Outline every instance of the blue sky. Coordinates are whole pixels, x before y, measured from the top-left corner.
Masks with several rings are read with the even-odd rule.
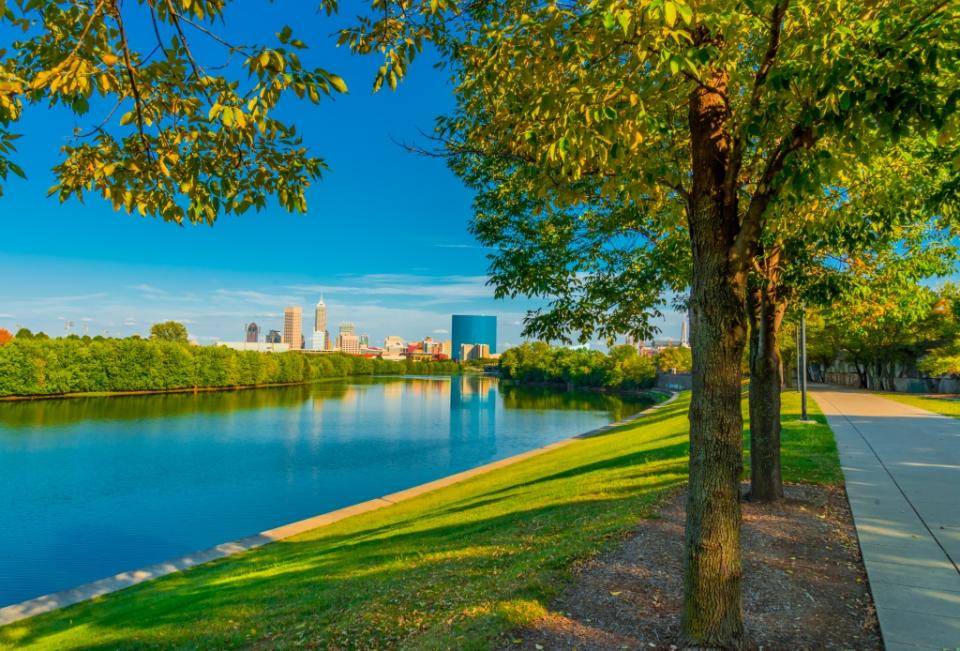
[[[109,333],[117,336],[148,332],[150,323],[170,319],[183,321],[200,343],[241,338],[245,324],[254,319],[263,329],[280,328],[284,305],[302,305],[307,315],[323,291],[332,326],[350,319],[375,342],[392,333],[409,339],[445,335],[453,312],[497,314],[501,346],[519,342],[522,316],[535,302],[493,300],[493,289],[485,285],[486,254],[465,230],[471,214],[471,195],[441,161],[406,153],[395,141],[420,141],[418,130],[430,131],[434,117],[453,106],[444,72],[432,68],[429,55],[416,62],[409,77],[395,92],[369,93],[377,60],[352,56],[329,38],[338,23],[297,3],[254,3],[262,12],[230,12],[223,32],[238,42],[270,41],[286,20],[311,46],[303,62],[322,66],[345,77],[351,93],[316,106],[305,103],[285,106],[286,116],[297,125],[312,153],[324,157],[331,169],[308,193],[309,213],[294,216],[278,208],[219,220],[214,227],[174,225],[115,212],[94,196],[62,205],[45,196],[59,147],[75,127],[86,127],[100,120],[96,112],[80,121],[63,111],[30,106],[21,122],[18,161],[28,174],[28,181],[12,180],[5,185],[0,210],[0,327],[21,326],[60,335],[66,320],[74,322],[74,332]],[[664,336],[679,334],[679,318],[671,314],[664,325]]]

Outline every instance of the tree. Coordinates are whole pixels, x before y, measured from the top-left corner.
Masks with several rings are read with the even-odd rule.
[[[340,37],[359,53],[382,53],[385,59],[374,83],[395,86],[424,39],[432,39],[448,62],[456,84],[457,110],[438,121],[438,133],[454,156],[508,161],[508,173],[547,203],[576,210],[586,203],[577,182],[587,178],[608,204],[641,205],[645,215],[676,214],[672,204],[685,216],[692,262],[689,303],[693,357],[690,421],[690,479],[687,508],[683,642],[692,646],[734,648],[746,645],[742,620],[739,485],[742,462],[742,420],[740,410],[740,364],[747,338],[747,282],[774,213],[784,214],[831,184],[837,173],[863,153],[885,148],[903,134],[953,127],[960,9],[944,0],[859,4],[798,0],[690,5],[676,0],[564,4],[511,1],[479,3],[423,2],[372,2],[377,9]]]
[[[188,343],[188,331],[184,325],[175,321],[168,321],[166,322],[158,323],[151,326],[151,333],[150,338],[156,340],[180,343]]]
[[[28,328],[22,327],[18,329],[15,335],[15,338],[22,339],[31,339],[35,336]]]
[[[839,173],[833,186],[792,209],[788,215],[775,215],[762,241],[750,280],[748,299],[750,330],[750,393],[751,501],[772,502],[784,497],[780,467],[780,393],[783,382],[783,365],[780,350],[780,331],[790,304],[798,301],[809,306],[828,306],[842,294],[868,284],[874,291],[884,269],[883,278],[916,282],[926,277],[950,272],[956,260],[956,245],[945,235],[956,228],[957,196],[942,192],[957,176],[950,162],[959,152],[918,140],[864,157]]]
[[[57,182],[49,191],[63,201],[92,191],[119,209],[176,222],[213,222],[220,214],[241,214],[252,208],[263,209],[271,198],[289,211],[306,211],[305,189],[326,168],[322,160],[309,155],[294,127],[274,117],[274,110],[285,97],[305,98],[316,104],[322,96],[347,91],[343,79],[321,68],[306,69],[297,54],[307,46],[285,26],[270,44],[235,44],[213,31],[227,19],[231,0],[152,0],[124,5],[118,0],[80,3],[57,0],[0,3],[0,23],[7,33],[23,31],[23,37],[0,48],[0,181],[25,174],[15,161],[15,125],[24,111],[39,105],[56,105],[74,114],[78,121],[89,120],[89,129],[78,128],[62,148],[64,157],[53,170]],[[148,27],[151,38],[138,49],[134,27]],[[218,47],[224,56],[203,60],[197,53]],[[193,49],[190,39],[205,39],[204,48]]]
[[[0,328],[0,346],[5,345],[14,339],[13,335],[7,330],[3,328]]]
[[[692,353],[690,348],[679,346],[671,346],[660,351],[657,355],[657,369],[661,372],[689,373],[692,367]]]

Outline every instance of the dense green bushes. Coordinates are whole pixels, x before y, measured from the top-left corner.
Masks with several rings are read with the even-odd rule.
[[[593,351],[554,347],[542,342],[524,344],[507,350],[500,357],[500,368],[504,377],[523,383],[562,384],[569,386],[586,388],[639,389],[652,387],[655,381],[656,372],[654,363],[650,358],[642,356],[631,346],[619,346],[612,348],[609,354]]]
[[[459,366],[454,362],[394,362],[337,354],[311,355],[296,353],[272,354],[236,351],[225,347],[202,347],[157,340],[127,339],[87,340],[69,338],[65,339],[15,339],[0,349],[0,396],[25,395],[51,395],[82,392],[137,391],[224,387],[307,382],[322,378],[377,374],[446,374],[458,372]]]

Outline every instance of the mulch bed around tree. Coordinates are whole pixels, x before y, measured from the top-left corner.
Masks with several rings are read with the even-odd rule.
[[[744,502],[742,533],[745,619],[753,645],[770,650],[835,649],[879,650],[883,648],[845,492],[839,487],[787,485],[785,502],[771,507]],[[513,632],[501,643],[504,649],[555,650],[676,649],[682,596],[682,559],[685,495],[682,491],[664,502],[659,518],[643,522],[620,547],[578,566],[574,580],[546,615],[531,627]]]

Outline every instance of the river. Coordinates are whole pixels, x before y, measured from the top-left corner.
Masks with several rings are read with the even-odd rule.
[[[604,395],[501,386],[495,378],[467,376],[351,379],[303,386],[204,393],[0,402],[0,607],[192,552],[287,523],[374,498],[554,442],[627,416],[646,406],[635,400]]]

